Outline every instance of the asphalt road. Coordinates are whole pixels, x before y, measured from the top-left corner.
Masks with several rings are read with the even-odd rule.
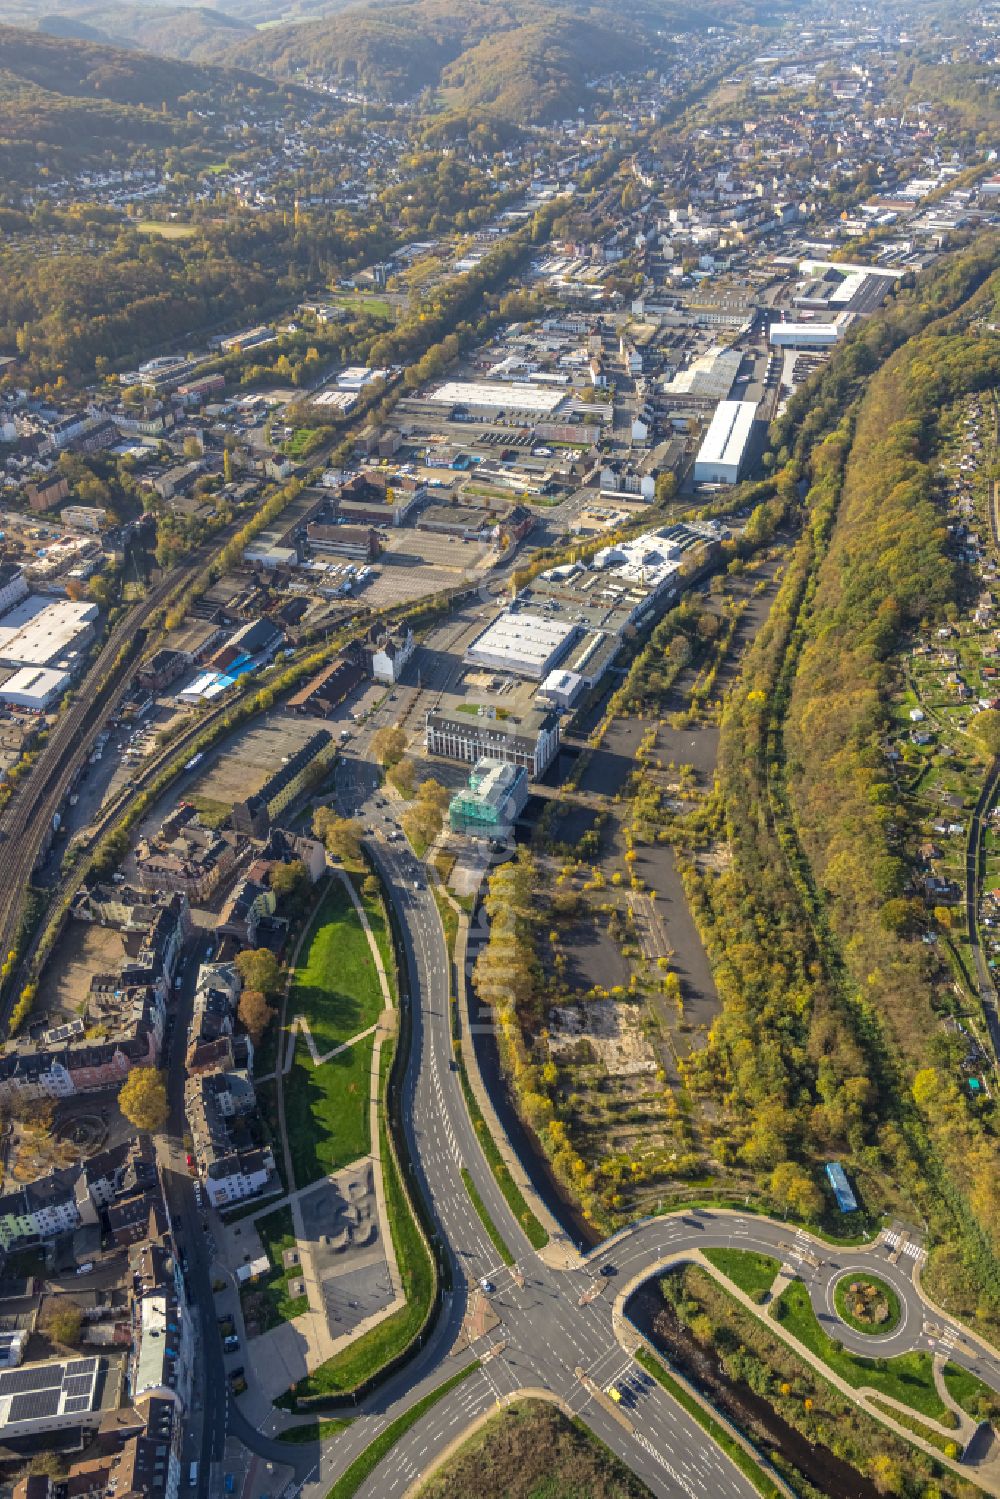
[[[284,1444],[251,1428],[227,1393],[209,1276],[207,1247],[183,1161],[168,1177],[168,1198],[186,1250],[188,1282],[203,1325],[199,1353],[201,1452],[206,1493],[209,1464],[221,1462],[226,1431],[264,1458],[290,1465],[305,1499],[324,1499],[332,1482],[387,1424],[478,1356],[483,1366],[441,1399],[403,1435],[359,1492],[373,1499],[402,1492],[470,1422],[519,1389],[543,1389],[561,1398],[657,1495],[752,1497],[756,1491],[684,1410],[640,1373],[620,1340],[611,1309],[616,1293],[647,1278],[669,1259],[709,1245],[760,1249],[789,1264],[802,1276],[821,1322],[848,1347],[885,1357],[912,1348],[946,1348],[952,1358],[1000,1390],[1000,1359],[966,1338],[962,1330],[928,1312],[912,1279],[916,1261],[905,1254],[893,1265],[887,1245],[834,1249],[788,1227],[750,1214],[695,1211],[642,1221],[567,1269],[554,1268],[534,1251],[500,1192],[471,1126],[457,1072],[451,1070],[450,963],[440,919],[423,867],[399,834],[393,802],[382,795],[369,752],[371,734],[410,703],[412,729],[441,682],[430,680],[418,703],[412,689],[400,691],[363,726],[338,763],[337,792],[340,808],[374,831],[365,839],[399,918],[412,1017],[412,1052],[405,1080],[402,1114],[415,1170],[412,1185],[428,1204],[455,1286],[426,1344],[403,1371],[361,1404],[349,1427],[322,1447]],[[899,1327],[882,1340],[854,1333],[835,1317],[833,1284],[851,1270],[878,1274],[895,1287],[903,1310]],[[487,1295],[500,1324],[468,1350],[452,1353],[470,1298]],[[466,1167],[516,1263],[512,1269],[502,1265],[462,1182],[461,1167]],[[625,1378],[632,1393],[625,1409],[612,1410],[596,1393]],[[189,996],[189,977],[175,1026],[183,1038]],[[171,1097],[179,1097],[175,1070],[181,1065],[176,1052],[171,1062]],[[454,619],[439,628],[442,642],[457,628]]]

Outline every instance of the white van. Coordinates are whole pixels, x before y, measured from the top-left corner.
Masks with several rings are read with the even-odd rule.
[[[191,1461],[189,1468],[188,1481],[191,1488],[197,1487],[198,1477],[198,1461]]]

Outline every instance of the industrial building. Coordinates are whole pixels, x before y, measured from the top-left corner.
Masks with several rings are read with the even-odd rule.
[[[556,709],[566,711],[574,706],[587,684],[585,678],[578,673],[558,667],[549,673],[540,686],[538,695],[539,699]]]
[[[693,475],[695,482],[733,484],[738,482],[746,460],[757,409],[756,402],[721,401],[717,407],[695,460]]]
[[[695,397],[717,400],[726,400],[739,372],[743,356],[740,350],[713,347],[693,360],[689,366],[675,375],[664,387],[665,393],[672,395],[686,394]]]
[[[474,764],[485,757],[524,768],[531,780],[540,777],[552,762],[558,750],[560,739],[560,725],[557,713],[532,709],[519,719],[498,720],[490,711],[481,711],[474,715],[459,711],[433,710],[427,713],[425,742],[429,754]]]
[[[72,665],[93,636],[95,623],[99,612],[96,604],[32,595],[23,600],[0,619],[0,662],[8,665],[46,667],[56,663]]]
[[[489,757],[485,757],[476,763],[469,777],[468,786],[457,794],[450,803],[449,818],[452,831],[469,837],[506,841],[512,836],[514,823],[526,804],[528,796],[528,776],[524,768]]]
[[[72,679],[68,672],[36,667],[21,667],[10,676],[0,686],[0,702],[8,706],[38,713],[45,712],[70,686]]]
[[[846,323],[842,315],[830,322],[809,322],[785,321],[771,324],[769,332],[769,342],[776,347],[811,349],[832,349],[842,338],[846,329]]]
[[[510,385],[497,382],[456,380],[447,382],[429,395],[427,399],[438,404],[484,412],[513,411],[549,415],[566,399],[567,390],[559,386],[549,386],[530,383]]]
[[[574,624],[522,610],[513,605],[506,610],[469,645],[464,658],[467,664],[493,671],[508,673],[534,680],[542,680],[565,653],[578,631]]]

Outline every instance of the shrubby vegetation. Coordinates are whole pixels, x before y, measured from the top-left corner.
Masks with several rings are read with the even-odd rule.
[[[913,625],[949,610],[955,586],[939,512],[930,497],[926,468],[935,440],[934,411],[959,393],[995,381],[1000,371],[993,343],[967,330],[970,315],[993,307],[997,287],[986,280],[995,248],[990,242],[954,259],[862,332],[790,408],[775,446],[808,479],[804,525],[769,620],[756,640],[723,716],[717,797],[699,812],[701,840],[725,839],[731,858],[720,874],[689,858],[684,871],[688,892],[712,960],[724,1010],[690,1071],[691,1084],[722,1104],[714,1147],[720,1160],[745,1162],[801,1217],[817,1212],[817,1165],[835,1155],[847,1160],[871,1208],[923,1212],[939,1245],[930,1273],[956,1310],[994,1316],[1000,1293],[995,1255],[997,1158],[994,1139],[971,1121],[948,1074],[934,1069],[933,967],[924,946],[897,931],[892,908],[907,880],[898,834],[900,818],[881,747],[894,652]],[[870,388],[855,417],[853,406],[868,376]]]

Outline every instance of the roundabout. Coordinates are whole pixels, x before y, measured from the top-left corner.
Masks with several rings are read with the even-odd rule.
[[[836,1315],[854,1331],[877,1338],[890,1335],[896,1331],[904,1314],[899,1298],[892,1286],[879,1276],[861,1271],[842,1275],[834,1285],[833,1296]]]

